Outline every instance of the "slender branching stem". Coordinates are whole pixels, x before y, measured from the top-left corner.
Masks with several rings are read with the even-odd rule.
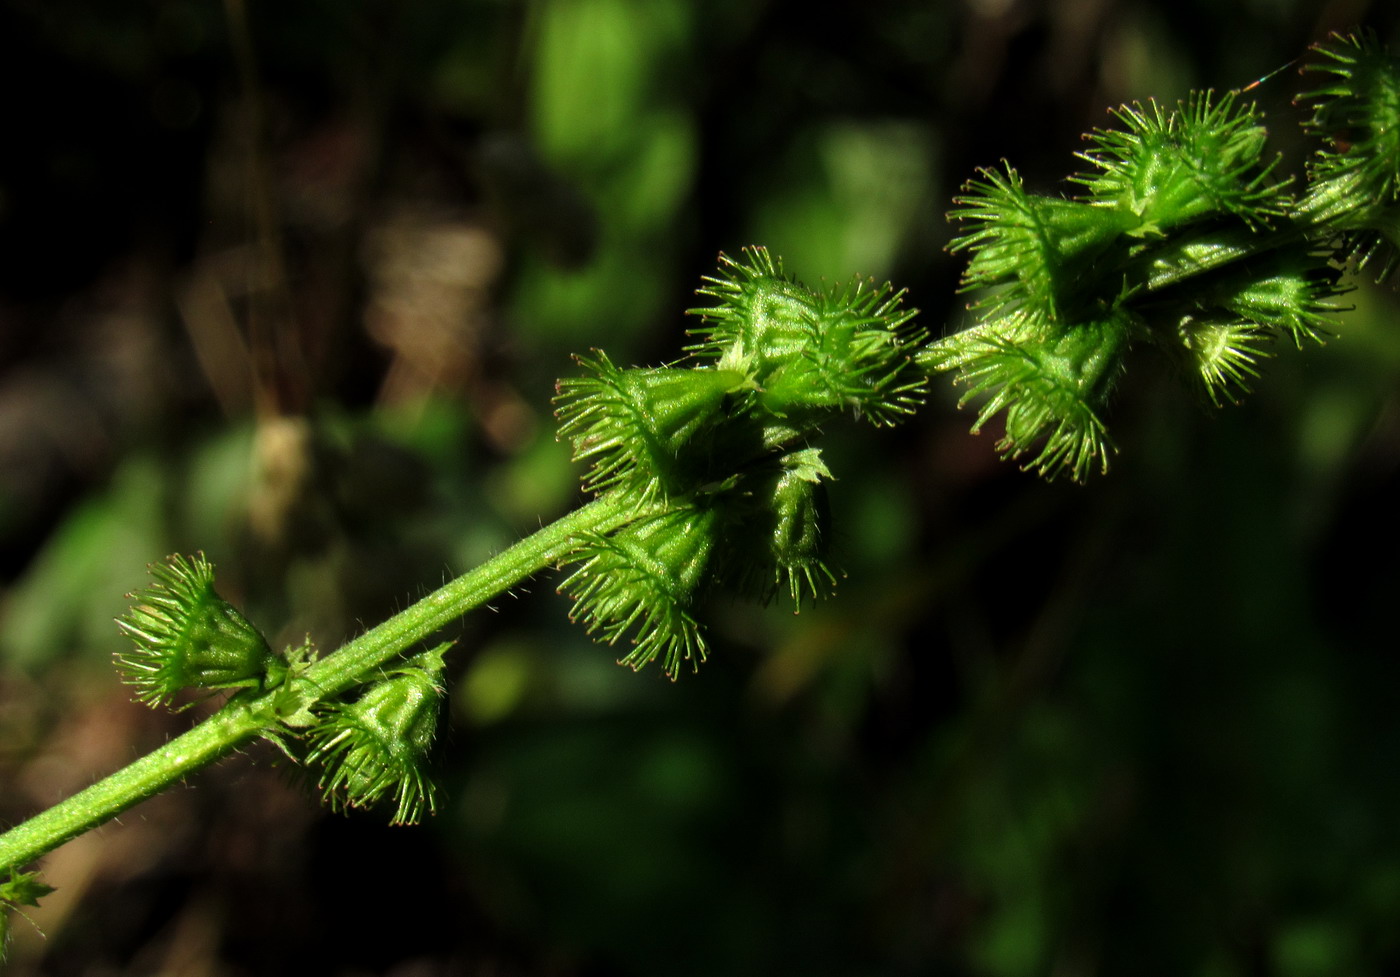
[[[255,705],[235,701],[187,732],[108,777],[0,835],[0,868],[7,870],[23,866],[70,839],[112,819],[137,804],[233,750],[268,727],[267,710],[258,711]]]
[[[303,675],[302,687],[317,700],[331,696],[364,680],[375,669],[391,662],[403,652],[468,611],[509,590],[541,570],[561,563],[588,533],[606,533],[639,516],[636,508],[616,493],[608,493],[549,524],[343,646],[339,651],[313,664]]]
[[[1240,400],[1275,345],[1314,346],[1335,329],[1343,267],[1389,275],[1400,261],[1400,61],[1370,35],[1331,38],[1304,69],[1321,80],[1300,98],[1314,107],[1306,130],[1320,142],[1296,194],[1267,153],[1263,115],[1237,93],[1196,92],[1174,106],[1134,103],[1114,111],[1111,126],[1091,132],[1075,197],[1031,192],[1012,166],[983,170],[967,184],[951,215],[964,226],[949,248],[968,257],[963,288],[978,291],[975,325],[929,344],[898,290],[861,280],[815,292],[789,276],[766,250],[751,247],[705,282],[687,360],[660,368],[623,368],[599,350],[579,359],[584,374],[559,381],[555,400],[561,435],[589,467],[583,486],[597,497],[317,661],[307,648],[280,656],[238,611],[217,595],[207,560],[174,556],[151,571],[155,582],[119,622],[134,644],[117,662],[140,701],[162,707],[193,690],[233,690],[224,706],[193,730],[0,837],[0,908],[33,904],[48,889],[21,868],[67,839],[95,827],[254,738],[269,739],[320,777],[318,787],[337,809],[392,803],[394,823],[411,823],[434,810],[434,789],[423,768],[443,698],[444,646],[414,648],[443,626],[550,566],[574,566],[559,588],[575,600],[573,616],[602,642],[631,644],[621,663],[640,668],[655,660],[669,678],[707,657],[700,601],[714,591],[801,600],[829,590],[827,482],[833,479],[819,444],[822,429],[841,415],[888,427],[911,415],[924,401],[928,372],[953,372],[980,406],[973,431],[1004,413],[1000,451],[1049,478],[1106,470],[1115,448],[1104,417],[1133,345],[1156,347],[1214,405]]]
[[[0,836],[0,872],[23,866],[70,839],[109,820],[260,735],[274,736],[298,713],[361,681],[398,659],[403,652],[457,618],[565,558],[585,534],[607,532],[636,517],[636,507],[610,492],[544,527],[343,646],[340,650],[289,676],[284,685],[260,695],[239,694],[201,724],[126,767]]]

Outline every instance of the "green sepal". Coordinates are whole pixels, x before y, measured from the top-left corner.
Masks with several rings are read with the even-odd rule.
[[[1160,238],[1167,230],[1206,218],[1229,214],[1256,228],[1285,213],[1287,181],[1270,180],[1278,159],[1260,165],[1267,134],[1253,105],[1239,105],[1233,91],[1215,100],[1212,92],[1194,92],[1172,111],[1153,101],[1123,106],[1112,111],[1124,128],[1095,130],[1089,137],[1094,146],[1079,156],[1099,168],[1100,172],[1070,177],[1087,188],[1086,202],[1136,217],[1138,223],[1127,232],[1137,238]]]
[[[189,559],[178,554],[148,568],[155,583],[130,597],[134,604],[116,623],[132,640],[133,648],[115,657],[124,681],[137,689],[137,699],[151,706],[169,703],[183,688],[214,690],[236,688],[269,689],[281,684],[287,674],[287,662],[271,650],[261,633],[214,589],[213,567],[201,554]]]
[[[790,452],[751,472],[722,497],[723,522],[719,535],[724,542],[722,578],[735,583],[737,589],[765,601],[784,591],[798,608],[805,594],[817,599],[833,591],[837,578],[827,561],[830,515],[825,484],[833,478],[818,449],[808,448]]]
[[[578,361],[592,372],[592,376],[559,380],[556,412],[561,424],[558,435],[573,442],[575,460],[592,461],[592,468],[584,481],[585,489],[596,493],[622,484],[646,499],[657,493],[664,497],[684,484],[686,465],[683,450],[701,429],[721,415],[726,399],[743,393],[751,384],[742,372],[714,367],[629,369],[615,367],[604,352],[595,350],[592,358],[578,357]]]
[[[589,633],[610,645],[627,636],[636,646],[619,662],[637,670],[660,657],[664,674],[675,680],[683,662],[690,662],[693,671],[707,654],[701,630],[691,611],[695,599],[708,579],[709,562],[716,545],[717,513],[713,507],[684,504],[644,516],[607,535],[591,534],[569,560],[580,565],[561,585],[559,590],[575,599],[571,620],[584,622]]]
[[[19,872],[17,868],[11,867],[8,880],[0,883],[0,904],[12,907],[24,906],[37,907],[40,899],[55,891],[54,887],[39,881],[40,872]]]
[[[284,681],[277,689],[273,708],[283,727],[290,730],[306,729],[317,724],[318,720],[313,710],[314,698],[295,683]],[[295,677],[313,664],[319,655],[309,636],[299,646],[289,647],[284,653],[289,677]],[[284,743],[279,739],[273,740],[284,752],[288,752]]]
[[[55,891],[54,887],[39,881],[39,872],[19,872],[17,868],[11,867],[8,880],[0,883],[0,964],[4,964],[7,954],[9,931],[9,914],[23,906],[38,907],[40,899]]]
[[[1037,315],[1014,313],[999,317],[987,319],[936,340],[919,352],[916,361],[921,367],[932,372],[947,372],[958,370],[985,356],[989,345],[1019,344],[1023,342],[1042,343],[1047,339],[1047,320]]]
[[[443,655],[451,643],[444,643],[407,661],[379,681],[368,685],[353,702],[324,704],[318,711],[319,723],[305,734],[310,748],[306,762],[324,769],[317,785],[333,810],[371,807],[387,797],[395,806],[390,824],[411,824],[436,811],[436,788],[424,770],[435,733],[444,691],[440,680],[444,668]]]
[[[302,754],[287,739],[299,737],[303,731],[317,725],[322,719],[316,712],[317,698],[300,682],[284,681],[272,693],[272,712],[277,718],[279,725],[261,731],[260,736],[275,747],[294,763],[302,763]],[[317,652],[308,635],[300,646],[287,649],[284,654],[287,664],[289,679],[294,678],[307,669],[316,660]]]
[[[1162,292],[1187,282],[1187,288],[1194,288],[1201,276],[1243,261],[1257,254],[1259,250],[1259,237],[1254,231],[1239,225],[1220,227],[1210,225],[1171,237],[1134,256],[1123,268],[1124,279],[1136,283],[1137,290],[1147,293]]]

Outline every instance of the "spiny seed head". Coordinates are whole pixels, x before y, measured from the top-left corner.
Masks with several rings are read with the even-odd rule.
[[[1313,179],[1321,184],[1350,174],[1359,179],[1356,196],[1359,206],[1368,207],[1393,203],[1400,192],[1400,59],[1386,51],[1373,31],[1346,36],[1337,34],[1314,48],[1318,57],[1304,66],[1302,71],[1323,76],[1322,86],[1300,95],[1297,100],[1314,103],[1308,129],[1329,143],[1313,160]]]
[[[1168,230],[1210,217],[1230,215],[1256,228],[1283,214],[1288,201],[1284,192],[1287,182],[1270,178],[1278,160],[1262,161],[1266,132],[1253,105],[1240,104],[1234,92],[1218,97],[1207,91],[1194,93],[1170,111],[1154,101],[1123,106],[1113,112],[1122,128],[1095,130],[1089,137],[1093,148],[1079,155],[1100,171],[1071,177],[1089,190],[1085,201],[1138,219],[1128,233],[1139,238],[1162,237]]]
[[[801,415],[804,422],[847,409],[878,424],[890,424],[922,402],[923,380],[912,367],[911,357],[926,337],[910,324],[916,311],[902,308],[903,292],[860,279],[818,293],[787,276],[763,248],[746,248],[739,262],[721,254],[721,273],[698,292],[717,301],[715,305],[689,310],[703,321],[691,334],[703,340],[689,349],[697,358],[743,372],[757,392],[754,407],[778,417]]]
[[[699,625],[692,614],[694,601],[708,579],[709,562],[717,542],[717,512],[709,506],[678,505],[644,516],[611,533],[590,535],[570,560],[579,565],[559,588],[577,601],[570,619],[581,620],[608,645],[628,636],[635,646],[620,662],[636,670],[660,657],[664,674],[675,679],[683,662],[690,662],[693,670],[705,658],[706,649]]]
[[[776,417],[810,418],[814,423],[836,412],[848,411],[877,425],[889,426],[911,413],[922,403],[926,379],[914,368],[913,355],[926,337],[922,331],[908,326],[916,311],[900,308],[904,293],[859,280],[831,290],[817,297],[804,345],[784,358],[771,358],[756,378],[758,405]]]
[[[136,688],[138,699],[151,706],[168,703],[183,689],[270,688],[280,683],[287,673],[286,661],[273,653],[263,636],[230,604],[215,592],[213,566],[201,555],[190,558],[175,554],[148,569],[155,583],[132,596],[132,607],[116,623],[132,640],[133,648],[115,657],[124,681]]]
[[[1053,318],[1077,315],[1085,301],[1084,286],[1094,281],[1091,272],[1121,238],[1139,222],[1135,215],[1083,202],[1028,193],[1019,174],[1008,165],[1004,174],[988,169],[980,170],[980,178],[969,181],[948,217],[969,226],[948,245],[951,252],[968,252],[971,256],[963,277],[963,290],[988,289],[973,307],[988,317],[1034,315]]]
[[[717,420],[727,400],[743,395],[751,385],[742,372],[715,367],[618,369],[601,350],[578,360],[592,375],[559,380],[556,412],[560,423],[559,436],[573,441],[574,459],[592,461],[592,469],[583,482],[587,491],[598,492],[617,486],[630,486],[645,498],[683,488],[687,469],[685,449],[698,432]]]
[[[738,582],[738,589],[767,602],[777,593],[786,592],[798,608],[804,596],[823,597],[834,588],[837,578],[827,562],[830,515],[825,484],[833,478],[817,448],[808,448],[789,453],[749,474],[723,497],[721,538],[726,541],[724,576]]]
[[[311,748],[306,761],[323,769],[318,785],[333,810],[370,807],[387,797],[394,805],[391,824],[411,824],[436,811],[435,788],[423,769],[434,737],[443,693],[440,681],[446,644],[418,656],[366,688],[355,701],[326,705],[318,713],[319,723],[306,734]]]
[[[703,323],[690,332],[702,340],[688,350],[702,359],[717,361],[721,366],[756,374],[770,357],[784,358],[803,349],[816,311],[817,295],[783,271],[781,259],[774,259],[764,247],[745,247],[737,261],[721,253],[719,277],[707,277],[697,294],[717,300],[715,305],[688,310]]]
[[[1251,393],[1250,381],[1260,375],[1256,367],[1258,361],[1269,356],[1272,337],[1268,332],[1251,323],[1200,319],[1188,316],[1182,319],[1178,328],[1178,336],[1194,374],[1206,396],[1217,406],[1224,402],[1238,402],[1239,395]]]
[[[1336,326],[1335,315],[1342,309],[1335,300],[1348,289],[1339,284],[1339,270],[1307,247],[1281,250],[1261,261],[1218,275],[1194,288],[1193,296],[1197,309],[1208,317],[1238,319],[1253,326],[1269,336],[1288,341],[1298,348],[1323,342]]]
[[[1094,466],[1106,471],[1113,448],[1101,415],[1121,368],[1133,327],[1131,317],[1120,311],[1099,319],[1065,326],[1024,316],[1005,320],[1005,332],[998,331],[1001,321],[985,322],[981,328],[948,338],[942,352],[925,358],[934,368],[957,369],[957,380],[968,385],[960,405],[985,396],[972,430],[975,434],[996,415],[1005,411],[1005,435],[997,444],[998,451],[1009,458],[1032,457],[1024,466],[1051,480],[1062,472],[1081,482]]]
[[[1334,34],[1327,42],[1314,46],[1317,57],[1303,66],[1303,72],[1322,76],[1322,86],[1298,96],[1298,102],[1312,102],[1313,112],[1306,128],[1325,143],[1308,164],[1309,189],[1299,206],[1299,215],[1328,236],[1338,261],[1383,280],[1390,278],[1400,264],[1400,149],[1400,59],[1389,52],[1372,31],[1346,36]]]

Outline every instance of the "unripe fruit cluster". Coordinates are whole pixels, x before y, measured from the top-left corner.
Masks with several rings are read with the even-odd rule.
[[[767,598],[782,590],[796,600],[825,591],[836,578],[827,563],[825,483],[832,477],[814,444],[822,425],[845,413],[881,426],[896,423],[921,403],[926,382],[913,361],[924,334],[909,325],[914,312],[901,308],[902,293],[860,282],[816,292],[789,278],[763,248],[751,248],[737,261],[722,257],[722,273],[699,290],[715,304],[691,311],[701,319],[687,362],[659,368],[619,369],[601,352],[580,360],[590,374],[560,381],[557,404],[562,436],[572,441],[575,459],[591,462],[584,488],[630,499],[637,515],[619,529],[586,538],[571,560],[577,567],[560,588],[577,600],[574,615],[609,644],[627,637],[636,646],[621,660],[636,669],[660,657],[664,672],[674,678],[684,661],[694,666],[706,656],[703,632],[692,611],[703,594],[721,585]]]

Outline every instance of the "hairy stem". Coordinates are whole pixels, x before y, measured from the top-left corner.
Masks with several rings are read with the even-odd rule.
[[[232,702],[199,725],[115,773],[28,820],[0,836],[0,872],[22,866],[72,838],[111,819],[141,801],[163,790],[189,773],[211,763],[267,728],[266,709],[261,717],[248,703]]]
[[[607,493],[541,529],[420,600],[289,679],[285,685],[256,697],[237,696],[201,724],[133,763],[0,836],[0,872],[25,865],[68,840],[112,818],[259,735],[276,735],[291,716],[374,675],[379,668],[456,618],[569,556],[584,533],[608,532],[639,515],[635,506]]]
[[[468,611],[567,557],[578,545],[583,533],[605,533],[640,515],[635,506],[620,500],[616,493],[608,493],[539,530],[343,646],[337,652],[317,662],[301,676],[306,691],[316,699],[327,698],[355,684],[405,650]]]

